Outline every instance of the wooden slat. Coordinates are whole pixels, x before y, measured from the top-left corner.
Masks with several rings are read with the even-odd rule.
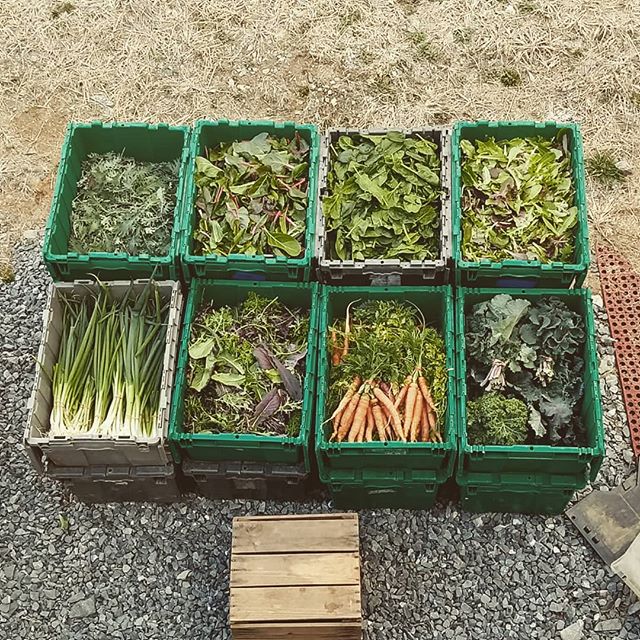
[[[232,625],[232,635],[235,640],[361,640],[362,636],[361,622],[325,623],[301,623],[288,624],[270,623],[260,625],[252,624],[240,624]]]
[[[265,521],[276,520],[280,521],[289,520],[310,520],[314,519],[327,520],[358,520],[358,514],[354,513],[321,513],[319,514],[302,514],[280,515],[248,516],[238,516],[233,518],[233,522],[242,521]]]
[[[232,555],[230,584],[232,588],[252,586],[339,585],[360,585],[360,568],[358,552],[338,552],[334,553],[277,554],[262,555],[258,554]]]
[[[244,519],[238,518],[233,521],[232,554],[249,553],[288,553],[309,552],[358,551],[358,523],[357,518],[320,520],[316,519]]]
[[[272,587],[243,588],[233,589],[230,595],[230,624],[245,622],[329,621],[335,620],[359,621],[361,618],[360,587],[351,585],[338,586]]]

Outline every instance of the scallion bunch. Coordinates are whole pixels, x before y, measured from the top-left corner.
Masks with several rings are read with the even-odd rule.
[[[107,287],[100,282],[97,293],[84,297],[62,297],[63,309],[62,333],[58,360],[53,369],[53,404],[50,420],[50,436],[88,435],[148,437],[153,433],[159,402],[168,310],[168,304],[163,304],[157,285],[151,280],[139,294],[134,294],[131,288],[121,300],[115,300]]]

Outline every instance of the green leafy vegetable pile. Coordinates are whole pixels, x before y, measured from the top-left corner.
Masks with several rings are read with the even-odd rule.
[[[193,322],[189,344],[188,385],[185,401],[184,430],[192,432],[212,432],[257,433],[265,435],[288,435],[294,437],[299,433],[302,409],[302,386],[305,374],[309,321],[308,310],[286,307],[276,298],[265,298],[252,292],[241,305],[233,307],[226,306],[216,309],[208,304],[199,310]]]
[[[527,442],[569,445],[581,444],[584,439],[579,413],[583,390],[585,328],[583,320],[579,314],[572,311],[558,298],[551,297],[533,302],[501,294],[475,305],[466,321],[467,366],[468,370],[467,381],[471,396],[498,391],[509,397],[517,398],[527,403],[529,432],[513,431],[522,435],[521,443]],[[498,428],[484,424],[488,432],[497,434]],[[486,443],[486,437],[478,437],[478,430],[473,428],[479,443]]]
[[[420,260],[435,259],[439,256],[439,235],[440,163],[437,144],[416,134],[410,137],[400,132],[390,132],[384,135],[340,136],[330,151],[330,163],[327,181],[328,193],[323,202],[323,209],[326,222],[328,253],[332,259],[351,260],[380,259]]]
[[[568,135],[562,131],[555,139],[549,140],[539,137],[510,139],[497,141],[493,138],[473,141],[461,140],[462,164],[462,256],[464,260],[473,261],[484,259],[499,261],[507,259],[570,262],[574,260],[576,227],[578,223],[578,212],[574,204],[574,193]]]
[[[332,411],[333,439],[351,441],[395,440],[431,442],[441,442],[447,406],[446,398],[448,379],[444,340],[435,328],[426,326],[421,310],[409,303],[395,300],[356,302],[350,304],[344,318],[337,319],[329,329],[329,341],[332,364],[327,408]],[[397,420],[391,414],[389,402],[394,406]],[[348,400],[352,401],[350,410]]]
[[[159,163],[142,162],[114,153],[90,154],[83,163],[76,196],[72,204],[69,250],[82,254],[93,252],[123,252],[133,255],[147,254],[154,256],[163,256],[169,253],[174,216],[179,168],[179,161]]]
[[[270,255],[298,257],[303,253],[308,199],[309,145],[297,133],[293,139],[271,137],[266,133],[260,133],[250,140],[222,143],[209,150],[205,157],[197,157],[195,181],[197,188],[196,208],[197,214],[197,226],[194,232],[195,252],[199,254],[224,254]]]
[[[469,402],[467,406],[468,432],[469,440],[472,444],[487,445],[512,445],[524,443],[527,439],[528,425],[528,409],[524,402],[516,398],[507,398],[502,394],[494,392],[483,394],[478,398]]]

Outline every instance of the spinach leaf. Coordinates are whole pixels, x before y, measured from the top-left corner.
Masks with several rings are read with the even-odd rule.
[[[389,132],[383,135],[340,136],[330,150],[330,163],[327,181],[328,194],[323,201],[329,258],[346,260],[387,259],[414,260],[436,259],[439,254],[439,236],[440,162],[436,143],[418,136],[407,136],[400,132]]]

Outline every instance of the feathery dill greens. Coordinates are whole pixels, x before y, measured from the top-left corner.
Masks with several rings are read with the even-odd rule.
[[[91,252],[126,253],[130,255],[147,254],[153,256],[163,256],[169,253],[174,216],[179,167],[179,161],[157,163],[137,161],[124,155],[111,152],[104,154],[90,154],[83,163],[76,196],[73,200],[70,221],[69,251],[85,254]]]

